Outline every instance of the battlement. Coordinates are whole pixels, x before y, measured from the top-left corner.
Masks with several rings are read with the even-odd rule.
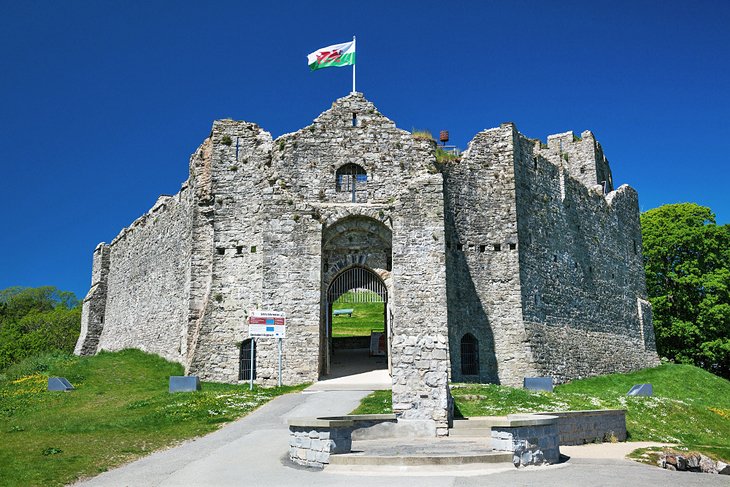
[[[539,141],[535,142],[534,150],[536,155],[541,155],[557,166],[561,167],[576,179],[580,181],[588,188],[599,186],[604,194],[611,192],[614,188],[612,175],[608,160],[606,158],[600,145],[591,131],[585,130],[579,138],[571,131],[548,136],[546,146]]]

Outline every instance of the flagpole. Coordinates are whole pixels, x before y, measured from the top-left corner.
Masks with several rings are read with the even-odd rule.
[[[357,50],[355,42],[356,38],[353,34],[353,44],[355,48],[355,61],[352,65],[353,68],[352,73],[352,94],[356,93],[356,77],[355,79],[356,74],[355,70],[356,68]]]

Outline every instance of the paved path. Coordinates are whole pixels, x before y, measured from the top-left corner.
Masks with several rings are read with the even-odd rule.
[[[620,459],[626,446],[605,445],[618,451],[612,453],[594,446],[565,448],[565,453],[573,456],[568,462],[553,466],[515,469],[511,465],[477,469],[467,466],[453,468],[435,467],[371,467],[358,469],[354,467],[329,467],[323,471],[294,467],[287,461],[288,430],[286,419],[293,417],[347,414],[369,391],[346,390],[318,391],[314,390],[279,397],[247,416],[211,434],[165,451],[158,452],[79,484],[85,486],[166,486],[313,486],[329,486],[366,487],[416,484],[420,487],[504,485],[517,486],[628,486],[639,485],[643,487],[692,486],[730,486],[730,477],[714,475],[672,472]]]

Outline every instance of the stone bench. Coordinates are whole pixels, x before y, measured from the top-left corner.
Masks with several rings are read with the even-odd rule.
[[[513,452],[513,462],[516,466],[523,465],[540,465],[558,463],[560,456],[560,441],[558,429],[558,417],[545,414],[513,414],[505,416],[483,417],[471,417],[468,421],[472,424],[491,428],[491,447],[499,451],[508,451]]]
[[[338,310],[334,310],[333,312],[333,316],[347,315],[351,318],[354,311],[354,309],[340,309]]]
[[[331,454],[350,453],[354,431],[372,427],[384,423],[396,423],[396,416],[392,414],[375,414],[373,415],[351,415],[335,417],[305,418],[293,418],[288,421],[290,433],[289,456],[292,461],[300,465],[322,468],[329,463],[329,459]]]

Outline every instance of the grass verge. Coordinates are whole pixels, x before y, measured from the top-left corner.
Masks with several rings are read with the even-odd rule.
[[[453,384],[451,389],[458,412],[467,417],[502,415],[521,412],[596,409],[626,409],[627,429],[630,441],[651,441],[675,443],[682,449],[701,452],[714,458],[730,461],[730,382],[696,367],[685,365],[666,364],[658,367],[625,374],[614,374],[574,381],[557,387],[553,393],[533,392],[521,389],[488,384]],[[384,397],[390,391],[378,391],[366,398],[357,410],[359,414],[373,414],[391,411]],[[653,397],[627,397],[626,392],[637,383],[653,383]]]
[[[171,394],[167,392],[169,375],[183,375],[182,366],[136,350],[125,350],[120,352],[99,354],[93,357],[78,357],[60,354],[36,357],[8,369],[0,379],[0,478],[5,486],[64,485],[81,477],[93,476],[156,450],[217,429],[221,424],[243,416],[278,395],[297,390],[302,387],[256,388],[252,391],[243,386],[204,382],[200,392]],[[75,386],[76,390],[67,393],[46,391],[48,376],[64,376]]]
[[[342,298],[333,304],[333,310],[344,309],[353,309],[352,316],[342,315],[332,317],[332,336],[337,337],[360,336],[370,336],[371,331],[384,331],[384,303],[346,303]]]

